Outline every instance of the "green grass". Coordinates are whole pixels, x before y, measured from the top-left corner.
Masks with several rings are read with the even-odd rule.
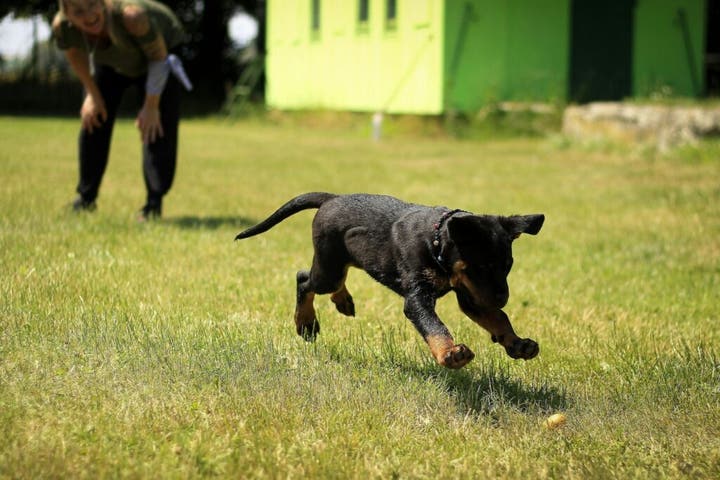
[[[144,200],[137,134],[128,120],[118,123],[111,158],[95,214],[75,216],[62,208],[75,196],[77,120],[0,118],[0,453],[0,478],[197,477],[266,478],[718,478],[720,474],[720,188],[716,143],[659,156],[619,149],[589,150],[547,140],[458,141],[436,134],[425,138],[402,133],[372,144],[367,131],[280,125],[259,121],[190,120],[183,124],[178,174],[160,223],[137,224],[133,216]],[[439,302],[438,311],[456,337],[475,351],[476,359],[459,372],[436,367],[420,337],[402,315],[402,300],[354,269],[347,280],[357,306],[357,318],[341,317],[326,296],[315,299],[323,330],[317,343],[308,345],[295,335],[292,323],[295,272],[310,265],[310,211],[298,214],[262,236],[234,243],[233,236],[297,193],[315,190],[386,193],[424,204],[442,204],[484,213],[546,213],[546,225],[537,237],[523,236],[516,242],[508,312],[518,333],[541,343],[540,357],[528,362],[513,361],[459,310],[450,294]],[[545,417],[565,411],[568,424],[554,431],[542,427]]]

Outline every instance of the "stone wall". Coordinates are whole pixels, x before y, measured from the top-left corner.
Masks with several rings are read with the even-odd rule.
[[[701,138],[713,136],[720,137],[720,106],[706,107],[661,106],[657,105],[637,105],[622,103],[592,103],[587,105],[567,107],[563,115],[563,133],[573,139],[586,140],[608,139],[614,141],[654,144],[662,151],[677,145],[696,142]]]

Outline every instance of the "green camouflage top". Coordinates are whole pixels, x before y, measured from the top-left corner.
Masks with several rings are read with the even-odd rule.
[[[93,54],[94,64],[110,66],[118,72],[129,77],[138,77],[147,73],[148,61],[140,45],[124,26],[122,14],[123,8],[129,5],[137,5],[143,8],[148,14],[151,24],[151,29],[161,33],[169,50],[185,41],[185,35],[182,26],[172,11],[166,6],[154,0],[111,0],[105,19],[108,25],[110,33],[110,41],[93,42],[79,29],[71,24],[62,12],[58,12],[53,22],[53,36],[57,47],[63,50],[70,48],[77,48]]]

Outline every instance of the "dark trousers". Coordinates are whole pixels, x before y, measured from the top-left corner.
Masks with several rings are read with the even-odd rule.
[[[125,91],[133,85],[137,86],[144,99],[146,76],[135,78],[127,77],[118,73],[110,67],[98,65],[94,77],[105,103],[108,119],[98,128],[94,128],[92,133],[82,129],[79,138],[79,158],[80,176],[77,191],[85,201],[95,201],[108,161],[112,132],[120,102]],[[148,204],[159,204],[163,196],[169,191],[174,178],[176,167],[178,128],[180,113],[180,84],[170,73],[160,101],[161,122],[164,134],[152,143],[142,147],[143,171],[148,198]]]

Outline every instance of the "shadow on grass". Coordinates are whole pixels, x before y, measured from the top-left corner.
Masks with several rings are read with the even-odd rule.
[[[472,370],[446,371],[428,371],[428,379],[432,379],[435,383],[444,388],[456,401],[460,409],[468,413],[491,414],[500,408],[510,408],[528,413],[549,412],[566,409],[568,405],[568,400],[564,391],[546,383],[531,384],[512,378],[510,374],[497,365],[489,364],[483,366],[480,372]]]
[[[454,400],[462,413],[475,414],[490,414],[502,408],[509,408],[528,413],[543,413],[565,409],[569,406],[566,392],[562,389],[545,382],[517,378],[507,361],[499,355],[490,357],[478,358],[462,369],[452,370],[440,366],[423,351],[418,352],[423,361],[417,362],[418,356],[398,350],[394,345],[392,332],[388,337],[384,338],[380,356],[376,359],[383,363],[388,363],[407,372],[431,382],[444,391]]]
[[[198,217],[200,216],[181,216],[177,217],[164,218],[164,222],[182,229],[200,229],[213,230],[227,227],[231,227],[239,231],[257,223],[255,220],[244,217],[222,216]]]
[[[467,366],[458,370],[452,370],[439,366],[424,352],[410,353],[398,348],[394,340],[396,334],[392,331],[384,336],[380,350],[358,357],[348,356],[347,350],[334,346],[329,346],[328,351],[332,360],[344,363],[349,361],[357,363],[358,368],[376,368],[401,371],[409,378],[418,378],[442,390],[455,402],[462,413],[485,415],[492,415],[497,411],[508,408],[530,414],[547,413],[567,409],[570,402],[567,397],[565,390],[544,381],[520,379],[515,376],[504,358],[477,358]]]

